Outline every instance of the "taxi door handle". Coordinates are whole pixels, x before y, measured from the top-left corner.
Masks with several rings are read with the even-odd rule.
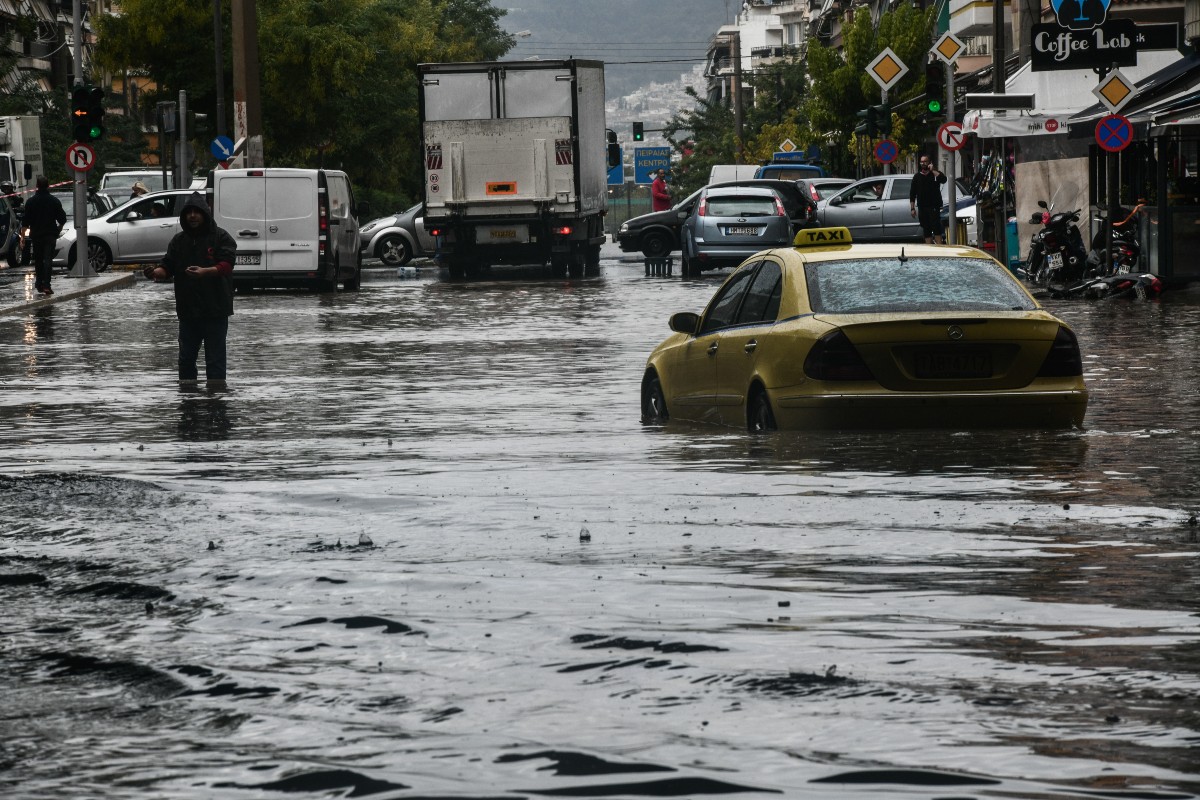
[[[744,351],[749,354],[754,352],[757,346],[756,340],[749,340],[744,347]]]
[[[714,341],[709,347],[706,352],[710,355],[713,355],[717,353],[718,349],[718,343]]]

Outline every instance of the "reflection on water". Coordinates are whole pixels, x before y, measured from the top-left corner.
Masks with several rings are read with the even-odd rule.
[[[141,284],[0,328],[0,669],[0,763],[14,796],[214,798],[286,792],[293,796],[700,796],[717,793],[866,797],[1179,797],[1196,795],[1198,581],[1196,510],[1200,408],[1195,399],[1200,299],[1183,291],[1156,303],[1064,303],[1053,307],[1078,330],[1093,396],[1084,432],[986,431],[749,434],[724,428],[639,425],[637,392],[643,365],[674,311],[700,309],[722,279],[644,278],[640,264],[606,260],[601,280],[557,281],[496,269],[492,281],[372,281],[358,294],[239,294],[230,334],[230,391],[175,384],[175,318],[160,288]]]

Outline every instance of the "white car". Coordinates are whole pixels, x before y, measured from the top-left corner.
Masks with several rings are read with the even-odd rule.
[[[437,249],[436,240],[425,230],[421,216],[422,204],[417,204],[398,214],[373,220],[363,225],[360,229],[362,251],[364,258],[378,258],[388,267],[404,265],[414,257],[432,257]]]
[[[98,272],[106,271],[113,263],[153,263],[162,259],[173,236],[181,230],[179,215],[185,201],[193,192],[188,189],[150,193],[88,221],[88,254],[92,267]],[[69,268],[74,258],[76,232],[73,227],[64,229],[57,242],[53,262],[54,267]]]

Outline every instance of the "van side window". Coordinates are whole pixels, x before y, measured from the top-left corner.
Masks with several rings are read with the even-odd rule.
[[[340,219],[346,219],[350,215],[349,202],[348,183],[345,178],[338,176],[331,176],[328,181],[328,189],[330,196],[330,214]]]

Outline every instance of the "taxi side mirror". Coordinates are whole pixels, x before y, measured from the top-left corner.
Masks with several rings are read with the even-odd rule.
[[[693,312],[679,312],[670,316],[669,326],[672,331],[688,334],[695,334],[699,328],[700,319],[699,315]]]

